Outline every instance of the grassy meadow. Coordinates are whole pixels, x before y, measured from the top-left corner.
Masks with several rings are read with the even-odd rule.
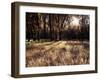
[[[45,66],[54,66],[69,65],[78,65],[85,64],[89,64],[89,42],[87,41],[52,41],[40,42],[32,41],[30,42],[26,42],[26,67]]]

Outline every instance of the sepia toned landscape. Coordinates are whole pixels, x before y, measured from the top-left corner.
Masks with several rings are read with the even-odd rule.
[[[83,15],[65,14],[59,14],[41,13],[32,13],[26,12],[26,63],[26,67],[31,67],[48,66],[54,66],[71,65],[76,65],[89,64],[89,35],[90,19],[89,15]]]

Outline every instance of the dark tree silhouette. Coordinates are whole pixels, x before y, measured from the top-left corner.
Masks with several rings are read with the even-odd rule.
[[[29,42],[32,38],[35,41],[36,40],[40,41],[42,39],[54,41],[65,40],[89,40],[89,24],[90,26],[89,20],[89,16],[87,15],[76,15],[72,14],[74,15],[70,14],[56,14],[40,13],[26,13],[26,38]]]

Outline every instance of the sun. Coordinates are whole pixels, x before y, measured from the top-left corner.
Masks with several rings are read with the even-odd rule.
[[[70,27],[73,29],[79,29],[80,25],[80,19],[78,17],[74,16],[72,16],[70,20]]]
[[[79,26],[79,19],[78,18],[73,16],[71,19],[71,25],[74,26]]]
[[[73,24],[78,25],[79,25],[79,19],[75,17],[73,17]]]

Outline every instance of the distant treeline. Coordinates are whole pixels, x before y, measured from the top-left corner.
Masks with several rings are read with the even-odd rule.
[[[53,40],[57,41],[55,40],[89,40],[89,25],[90,27],[89,16],[87,15],[80,15],[64,14],[55,14],[39,13],[28,13],[27,11],[26,16],[26,38],[29,42],[31,39],[35,40],[46,39],[53,41]]]

